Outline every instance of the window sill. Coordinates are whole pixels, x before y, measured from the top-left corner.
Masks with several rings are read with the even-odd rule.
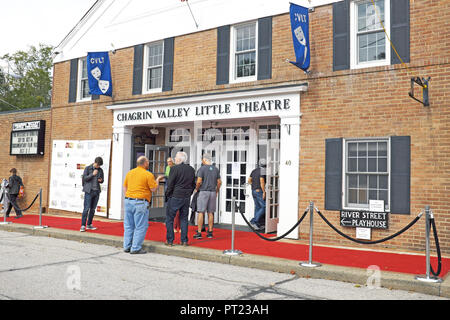
[[[368,63],[353,64],[351,65],[351,69],[360,69],[376,67],[382,67],[391,65],[390,62],[385,60],[385,61],[370,62]]]
[[[143,95],[150,94],[162,93],[162,91],[163,93],[162,88],[156,88],[158,89],[153,89],[145,91],[142,92]]]

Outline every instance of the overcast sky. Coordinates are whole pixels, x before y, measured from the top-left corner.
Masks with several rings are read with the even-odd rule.
[[[96,1],[97,0],[0,0],[0,56],[9,53],[13,53],[19,50],[27,50],[30,45],[36,45],[43,43],[48,45],[57,46]]]

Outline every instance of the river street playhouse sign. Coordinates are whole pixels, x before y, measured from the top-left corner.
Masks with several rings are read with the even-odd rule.
[[[386,212],[357,211],[343,210],[340,213],[340,218],[341,226],[348,227],[366,228],[381,229],[388,229],[389,226],[388,221],[388,213]]]

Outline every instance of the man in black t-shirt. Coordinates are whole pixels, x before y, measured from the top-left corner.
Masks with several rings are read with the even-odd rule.
[[[265,222],[266,204],[266,193],[265,189],[266,177],[266,159],[260,159],[258,168],[254,169],[250,175],[248,182],[252,185],[252,195],[254,200],[255,206],[255,211],[253,219],[251,219],[250,223],[252,227],[256,230],[260,230],[264,229]]]

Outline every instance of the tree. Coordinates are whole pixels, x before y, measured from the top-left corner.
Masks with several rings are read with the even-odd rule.
[[[2,110],[8,110],[13,109],[10,105],[16,106],[21,109],[45,106],[50,106],[51,100],[51,85],[52,53],[53,47],[39,43],[39,47],[31,46],[28,51],[18,51],[12,54],[7,54],[0,58],[10,64],[10,72],[7,74],[0,75],[0,97],[8,103],[0,103]]]

